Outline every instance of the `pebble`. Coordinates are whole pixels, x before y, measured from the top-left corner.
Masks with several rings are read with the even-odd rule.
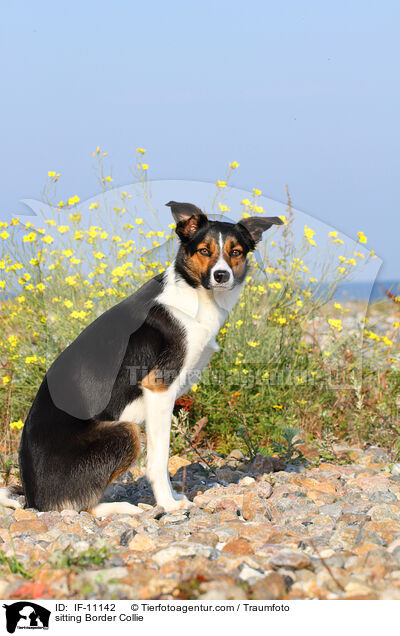
[[[270,567],[275,569],[284,568],[290,568],[295,570],[300,569],[307,568],[311,566],[311,562],[308,556],[301,552],[289,550],[282,550],[273,555],[269,562]]]
[[[245,599],[400,599],[400,463],[390,465],[390,453],[378,447],[356,448],[340,444],[335,452],[348,463],[285,466],[281,459],[258,454],[251,462],[237,448],[224,459],[221,455],[212,467],[177,456],[171,457],[169,467],[175,488],[179,491],[184,487],[196,506],[168,514],[157,507],[143,470],[128,471],[107,489],[109,500],[126,500],[140,506],[142,512],[136,516],[114,515],[100,520],[85,512],[78,513],[72,510],[40,512],[32,509],[4,509],[0,517],[0,546],[6,556],[15,557],[26,568],[36,572],[34,580],[45,586],[50,598],[74,598]],[[15,591],[27,583],[23,576],[0,565],[2,599],[12,598]],[[87,559],[85,569],[65,567],[67,553],[76,559]]]

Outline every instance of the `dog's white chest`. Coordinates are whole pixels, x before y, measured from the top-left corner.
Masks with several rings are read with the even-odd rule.
[[[203,288],[193,289],[185,281],[175,280],[173,272],[168,272],[167,281],[164,291],[157,300],[165,306],[184,329],[185,333],[185,358],[182,373],[186,373],[192,369],[199,369],[198,363],[204,351],[210,348],[213,352],[219,350],[215,338],[229,312],[217,304],[212,293]]]

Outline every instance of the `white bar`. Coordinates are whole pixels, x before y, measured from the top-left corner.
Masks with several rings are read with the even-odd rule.
[[[34,623],[36,619],[35,604],[51,611],[48,630],[52,635],[78,633],[111,635],[118,629],[118,634],[148,633],[147,629],[160,629],[160,635],[173,630],[176,635],[190,630],[190,635],[203,634],[206,628],[210,634],[216,633],[224,635],[224,631],[234,629],[234,635],[240,629],[247,636],[248,630],[259,628],[285,635],[289,634],[311,636],[344,636],[348,634],[361,633],[365,636],[375,636],[387,626],[392,630],[397,623],[400,606],[400,601],[302,601],[211,601],[139,600],[135,601],[79,600],[39,600],[28,601],[2,601],[0,624],[6,633],[6,606],[24,603],[23,614],[14,632],[18,634],[22,628],[27,636],[30,631],[29,627],[32,613]],[[40,627],[40,618],[34,629],[39,633],[48,631]]]

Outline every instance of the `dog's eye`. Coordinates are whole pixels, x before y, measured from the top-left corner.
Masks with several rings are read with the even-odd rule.
[[[205,256],[209,256],[211,255],[210,251],[206,248],[202,248],[198,250],[200,254],[204,255]]]
[[[242,251],[237,249],[235,249],[231,251],[230,254],[231,257],[237,257],[241,255],[242,253]]]

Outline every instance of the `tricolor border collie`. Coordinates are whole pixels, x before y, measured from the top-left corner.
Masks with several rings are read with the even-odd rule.
[[[218,347],[215,337],[240,295],[247,271],[247,256],[261,239],[264,231],[283,222],[277,217],[249,217],[234,223],[210,220],[195,204],[171,202],[167,204],[171,209],[180,243],[176,258],[165,272],[151,279],[132,295],[103,314],[87,327],[50,367],[39,389],[24,426],[19,453],[20,472],[27,506],[41,511],[66,509],[85,510],[102,517],[116,512],[135,514],[141,509],[129,503],[99,503],[106,486],[133,465],[140,452],[138,425],[145,423],[147,443],[147,476],[152,486],[157,504],[169,511],[187,507],[191,502],[173,491],[168,474],[168,465],[171,418],[175,400],[194,383]],[[8,498],[6,489],[1,490],[0,502],[13,506],[13,500]]]

